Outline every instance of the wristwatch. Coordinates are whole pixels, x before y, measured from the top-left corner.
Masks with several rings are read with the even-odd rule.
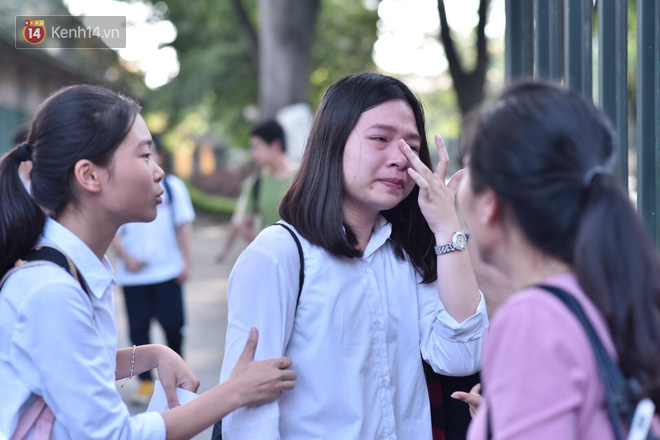
[[[469,236],[469,234],[462,231],[453,233],[451,243],[439,246],[434,246],[434,248],[436,255],[442,255],[454,251],[463,251],[466,247]]]

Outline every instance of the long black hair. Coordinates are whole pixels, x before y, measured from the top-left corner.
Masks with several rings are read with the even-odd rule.
[[[316,114],[299,170],[280,206],[280,214],[283,219],[294,226],[308,241],[325,249],[334,255],[352,258],[361,256],[354,232],[344,219],[342,207],[343,189],[343,157],[345,145],[350,134],[362,113],[383,103],[393,100],[402,100],[408,103],[412,109],[421,141],[419,157],[427,167],[432,168],[429,150],[425,135],[425,122],[422,106],[412,91],[403,83],[395,78],[373,73],[349,75],[334,84],[327,90]],[[381,212],[392,225],[392,239],[396,256],[402,259],[407,254],[425,284],[437,279],[436,257],[432,250],[434,237],[423,216],[417,202],[419,189],[416,185],[410,195],[391,210]]]
[[[482,112],[476,123],[470,147],[470,171],[473,191],[478,192],[489,186],[513,215],[530,242],[546,253],[554,256],[571,265],[582,288],[604,316],[615,344],[624,373],[646,384],[645,394],[651,396],[656,404],[660,402],[660,261],[652,240],[627,195],[615,177],[616,139],[609,123],[597,108],[574,92],[549,83],[526,81],[509,86],[490,109]]]
[[[44,226],[46,215],[57,218],[68,204],[76,202],[73,191],[74,167],[79,160],[87,159],[100,166],[108,166],[114,152],[128,133],[140,108],[135,102],[126,97],[101,87],[82,85],[64,88],[50,97],[40,106],[31,126],[26,143],[12,150],[3,157],[0,163],[0,276],[12,267],[15,261],[27,252],[35,243]],[[31,173],[31,198],[21,181],[17,170],[21,162],[25,159],[24,155],[34,163]]]

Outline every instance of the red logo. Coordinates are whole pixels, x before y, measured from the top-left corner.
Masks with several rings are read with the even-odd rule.
[[[39,44],[45,39],[46,35],[46,30],[44,20],[25,20],[24,23],[23,35],[26,41],[31,44]]]

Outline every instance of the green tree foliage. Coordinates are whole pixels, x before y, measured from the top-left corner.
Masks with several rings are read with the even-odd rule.
[[[166,18],[172,21],[177,29],[177,39],[171,44],[177,51],[180,63],[180,72],[172,82],[152,92],[148,98],[148,111],[163,112],[169,116],[169,127],[181,122],[187,114],[195,111],[209,121],[211,129],[235,145],[245,145],[250,123],[242,116],[246,106],[258,104],[258,77],[256,64],[251,54],[250,42],[237,17],[235,9],[229,1],[206,0],[167,0],[168,12]],[[317,104],[320,95],[330,84],[346,74],[374,69],[371,54],[376,37],[377,11],[366,8],[361,1],[347,0],[323,0],[316,29],[317,34],[312,47],[311,77],[309,102],[313,105]],[[256,0],[243,0],[242,4],[254,26],[258,26]]]
[[[183,120],[188,113],[196,112],[215,122],[220,132],[238,133],[242,122],[242,111],[245,105],[256,102],[257,96],[256,80],[257,73],[249,54],[248,43],[242,32],[229,2],[212,0],[167,0],[168,10],[167,18],[173,22],[177,29],[177,39],[171,44],[177,51],[180,64],[179,74],[172,82],[152,92],[149,97],[149,111],[163,111],[169,116],[171,126]]]
[[[376,11],[365,8],[363,1],[347,0],[323,0],[317,30],[316,42],[312,49],[312,63],[310,83],[310,102],[314,107],[319,103],[322,96],[329,86],[344,76],[355,73],[375,70],[372,56],[373,46],[377,38],[377,26],[378,16]]]

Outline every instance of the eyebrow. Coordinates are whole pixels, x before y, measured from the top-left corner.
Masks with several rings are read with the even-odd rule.
[[[384,124],[375,124],[367,128],[367,130],[374,129],[378,129],[385,130],[389,132],[396,132],[397,130],[393,126]],[[421,136],[418,134],[412,132],[403,137],[417,140],[421,140]]]
[[[143,139],[137,144],[136,148],[138,148],[142,146],[143,145],[147,145],[152,146],[150,145],[154,142],[153,141],[152,139]]]

